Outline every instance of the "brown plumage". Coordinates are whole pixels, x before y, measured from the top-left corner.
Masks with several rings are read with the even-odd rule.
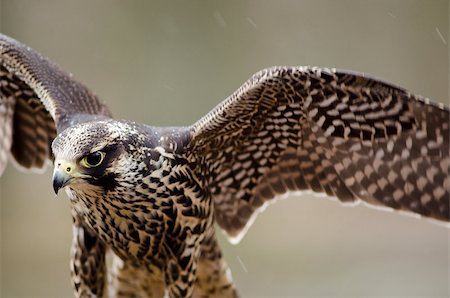
[[[72,280],[77,297],[101,296],[107,293],[120,297],[160,297],[166,294],[171,297],[201,296],[233,297],[237,294],[215,237],[214,219],[235,242],[242,237],[256,215],[267,202],[288,192],[310,190],[338,198],[342,202],[364,202],[429,217],[448,224],[450,217],[448,196],[450,190],[449,109],[387,83],[352,72],[306,67],[274,67],[258,72],[226,100],[192,126],[175,128],[158,128],[130,122],[112,120],[110,111],[94,94],[39,54],[6,36],[0,36],[0,173],[5,168],[8,153],[24,168],[42,168],[48,160],[54,159],[55,168],[53,182],[55,191],[65,187],[71,201],[73,220],[73,240],[71,264]],[[114,260],[112,268],[107,268],[104,257],[108,250],[113,252]],[[110,275],[110,284],[106,285],[106,275]]]

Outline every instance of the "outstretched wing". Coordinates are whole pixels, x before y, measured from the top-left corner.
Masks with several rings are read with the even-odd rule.
[[[56,134],[71,125],[99,117],[109,117],[110,113],[105,105],[91,92],[84,86],[62,71],[54,64],[31,49],[11,38],[0,34],[0,176],[6,166],[7,160],[10,151],[17,163],[25,168],[42,168],[51,155],[50,145]]]
[[[6,166],[8,157],[10,153],[19,165],[27,169],[38,169],[43,168],[46,162],[51,159],[51,144],[57,133],[62,132],[65,128],[78,123],[112,116],[107,107],[92,93],[88,89],[61,70],[54,64],[31,49],[11,38],[0,34],[0,177]],[[87,226],[74,216],[73,230],[74,236],[71,267],[75,293],[77,297],[81,295],[99,293],[103,291],[105,271],[104,266],[104,246]]]
[[[290,191],[310,190],[336,197],[343,202],[354,202],[360,200],[373,204],[411,212],[444,221],[449,221],[450,163],[449,138],[450,113],[448,108],[441,104],[430,103],[428,99],[413,95],[398,87],[359,74],[331,69],[300,67],[276,67],[258,72],[225,101],[191,127],[192,139],[187,153],[201,162],[205,178],[209,184],[215,210],[216,220],[232,239],[239,240],[260,209],[274,198]]]

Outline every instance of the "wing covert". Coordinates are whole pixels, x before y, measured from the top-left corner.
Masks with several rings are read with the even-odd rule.
[[[85,121],[111,116],[110,112],[100,99],[70,75],[62,71],[59,67],[30,48],[9,37],[0,34],[0,176],[6,166],[7,160],[10,152],[20,166],[29,169],[40,169],[51,156],[50,146],[57,133],[74,124]]]
[[[259,210],[274,198],[291,191],[310,190],[336,197],[343,202],[353,202],[361,200],[367,203],[411,212],[440,220],[449,221],[450,163],[449,138],[449,109],[443,105],[432,103],[427,99],[409,93],[399,87],[356,73],[327,69],[304,67],[274,67],[257,73],[227,99],[191,127],[192,139],[188,152],[201,162],[209,172],[207,178],[215,208],[216,221],[231,237],[239,240]]]

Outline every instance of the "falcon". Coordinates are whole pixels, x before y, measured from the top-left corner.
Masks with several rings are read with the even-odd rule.
[[[292,191],[311,191],[333,197],[344,203],[361,202],[418,215],[449,226],[450,159],[449,140],[450,111],[448,107],[410,93],[400,87],[354,72],[312,67],[273,67],[257,72],[235,92],[193,125],[184,127],[155,127],[128,121],[114,120],[110,111],[100,99],[70,75],[33,50],[6,36],[0,34],[0,173],[4,170],[9,156],[24,169],[40,169],[53,162],[53,187],[56,193],[64,188],[69,197],[73,222],[73,238],[70,266],[75,297],[238,297],[215,235],[215,222],[235,242],[239,241],[260,211],[275,198]],[[106,266],[105,256],[108,251],[113,255],[112,266]]]

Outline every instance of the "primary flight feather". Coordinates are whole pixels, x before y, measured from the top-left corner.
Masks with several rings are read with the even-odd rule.
[[[26,169],[41,168],[50,160],[54,161],[53,187],[56,191],[65,187],[71,202],[73,221],[73,239],[71,259],[72,281],[76,297],[100,297],[106,294],[119,297],[207,297],[237,297],[237,293],[215,237],[214,221],[236,242],[241,238],[259,211],[271,200],[288,192],[308,190],[338,198],[342,202],[364,202],[420,215],[448,224],[450,219],[449,202],[450,183],[449,108],[412,94],[399,87],[357,73],[313,67],[274,67],[257,72],[233,94],[191,127],[154,127],[132,122],[114,120],[105,104],[84,86],[33,50],[4,35],[0,35],[0,173],[5,169],[8,155]],[[112,269],[106,267],[105,254],[110,249],[114,254]]]

